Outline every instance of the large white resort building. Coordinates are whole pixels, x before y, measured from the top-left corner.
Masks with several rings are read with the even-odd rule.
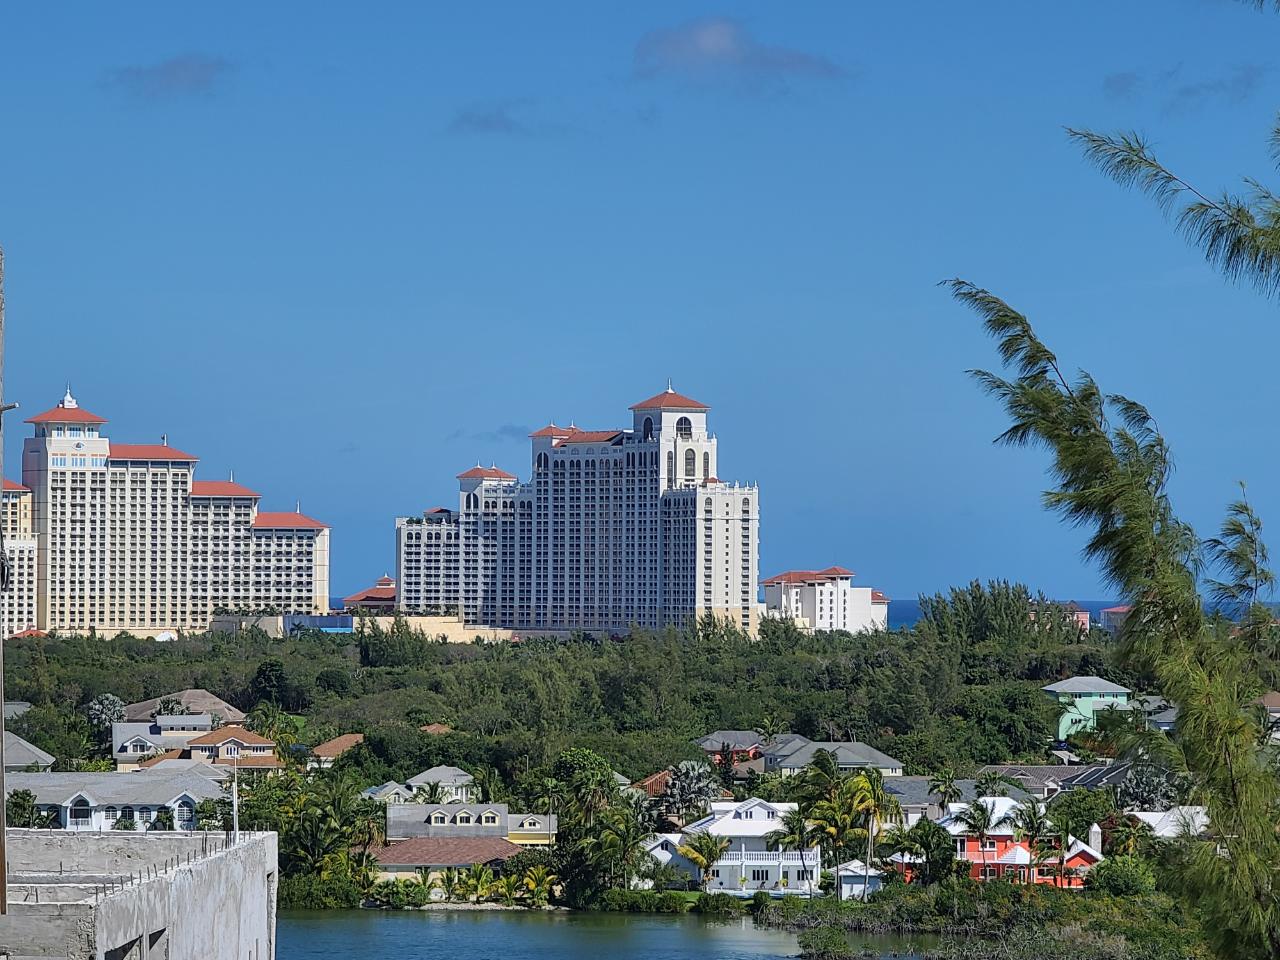
[[[24,441],[21,484],[4,481],[2,520],[5,545],[14,563],[14,583],[0,601],[5,637],[27,630],[115,633],[125,631],[143,636],[206,628],[217,609],[247,609],[310,614],[328,611],[329,533],[328,526],[299,512],[260,511],[260,495],[236,482],[195,480],[196,457],[166,444],[119,444],[102,434],[106,421],[81,407],[69,391],[55,408],[28,419],[34,434]]]
[[[531,434],[531,479],[526,482],[493,466],[477,466],[460,474],[457,509],[438,507],[396,522],[398,608],[407,613],[459,612],[467,623],[527,631],[623,631],[634,625],[654,629],[712,615],[754,632],[757,626],[758,488],[717,479],[717,438],[708,432],[707,406],[669,389],[633,406],[631,429],[588,430],[551,424]]]

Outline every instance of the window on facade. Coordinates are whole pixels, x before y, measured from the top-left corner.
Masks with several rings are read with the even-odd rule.
[[[675,472],[675,455],[673,451],[667,451],[667,470],[668,478],[671,478]]]
[[[439,811],[432,815],[431,820],[432,824],[443,824],[447,823],[447,815]]]
[[[148,823],[152,821],[153,812],[150,807],[143,806],[138,809],[138,820],[143,823]]]
[[[119,813],[118,809],[112,805],[105,808],[104,815],[107,822],[114,822],[118,819]]]
[[[651,440],[653,435],[653,421],[651,417],[646,417],[642,426],[642,440],[647,441]]]
[[[455,822],[459,824],[469,824],[473,823],[473,818],[471,814],[467,812],[461,812],[455,817]]]
[[[177,805],[176,812],[176,819],[179,825],[189,829],[192,827],[195,816],[195,811],[194,806],[190,801],[184,800]]]
[[[73,823],[83,824],[89,822],[91,815],[91,809],[88,801],[83,798],[77,798],[73,803],[71,807],[70,816]]]
[[[676,434],[679,439],[690,439],[692,434],[692,426],[690,418],[681,416],[676,423]]]
[[[691,448],[686,450],[684,457],[684,473],[685,477],[691,479],[695,477],[696,473],[696,455],[693,449]]]
[[[769,871],[766,869],[752,869],[751,878],[752,882],[761,882],[769,880]]]
[[[131,820],[136,820],[134,809],[130,806],[124,806],[121,811],[121,815],[122,819]]]

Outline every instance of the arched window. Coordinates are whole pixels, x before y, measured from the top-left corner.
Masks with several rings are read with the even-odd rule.
[[[195,812],[194,804],[189,800],[182,800],[177,804],[175,818],[180,829],[190,830],[194,828]]]
[[[105,820],[110,823],[114,823],[119,817],[119,810],[114,806],[107,806],[104,812]]]
[[[709,515],[713,513],[713,503],[712,499],[708,497],[705,500],[704,504],[706,513]]]
[[[124,806],[121,811],[121,818],[123,819],[132,821],[136,819],[134,808],[130,806]]]
[[[676,434],[679,439],[689,440],[692,435],[692,425],[691,420],[687,417],[681,416],[676,423]]]
[[[651,417],[646,417],[643,422],[642,429],[642,440],[647,441],[651,440],[653,435],[653,421]]]
[[[690,448],[685,450],[684,459],[684,476],[688,479],[693,479],[696,474],[696,455],[694,449]]]
[[[70,817],[72,825],[86,825],[90,822],[91,816],[91,809],[87,800],[82,797],[78,797],[73,803],[70,809]]]
[[[742,503],[742,512],[745,514],[749,514],[751,509],[751,502],[749,498],[743,498]]]
[[[138,820],[142,823],[151,823],[153,814],[150,807],[143,806],[138,809]]]
[[[710,461],[709,452],[703,452],[703,467],[702,471],[703,479],[706,480],[710,478]]]
[[[549,463],[549,456],[544,452],[538,454],[536,461],[536,472],[543,473],[547,471]]]

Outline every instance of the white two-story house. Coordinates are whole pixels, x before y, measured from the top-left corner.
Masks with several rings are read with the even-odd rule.
[[[761,889],[779,897],[788,893],[808,893],[816,891],[820,877],[821,855],[817,845],[802,851],[770,849],[769,835],[782,828],[782,817],[797,807],[794,803],[770,802],[756,798],[743,801],[714,801],[708,815],[686,827],[682,834],[685,843],[691,834],[705,832],[730,841],[726,851],[711,868],[707,889],[712,892],[726,892],[750,896]]]

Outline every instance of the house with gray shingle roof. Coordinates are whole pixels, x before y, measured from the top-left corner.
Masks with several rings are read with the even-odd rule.
[[[18,736],[10,731],[6,730],[3,737],[4,755],[4,769],[6,773],[32,770],[47,771],[55,761],[55,757]]]
[[[424,788],[433,783],[438,783],[441,788],[443,801],[447,803],[468,803],[474,800],[474,777],[464,770],[453,766],[439,765],[420,773],[407,781],[406,785],[412,793],[420,788]]]
[[[832,753],[840,770],[854,770],[871,767],[878,769],[886,776],[902,776],[903,762],[859,741],[812,741],[797,735],[791,735],[771,744],[765,750],[765,766],[767,771],[791,775],[799,772],[811,763],[820,750]]]
[[[34,794],[37,807],[44,814],[53,816],[60,828],[74,830],[111,830],[119,820],[133,820],[139,829],[146,829],[161,808],[172,811],[176,830],[195,829],[194,810],[199,801],[223,796],[223,790],[207,778],[190,772],[168,775],[110,772],[76,773],[16,773],[6,775],[6,790],[26,790]]]
[[[1129,702],[1132,690],[1099,677],[1090,675],[1073,677],[1041,687],[1042,691],[1062,705],[1063,711],[1059,719],[1058,740],[1064,740],[1075,733],[1094,729],[1096,724],[1095,713],[1105,709],[1118,707]]]
[[[147,757],[185,748],[189,741],[214,729],[212,717],[207,714],[158,716],[151,720],[139,722],[116,722],[112,724],[112,754],[117,770],[128,771],[137,769],[140,762]]]

